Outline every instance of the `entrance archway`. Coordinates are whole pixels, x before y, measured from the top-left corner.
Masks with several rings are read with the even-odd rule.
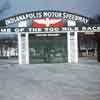
[[[95,20],[91,18],[77,14],[64,11],[49,11],[45,10],[47,11],[35,11],[27,12],[15,15],[16,16],[11,16],[11,17],[0,20],[0,31],[1,33],[5,32],[7,33],[16,32],[18,36],[18,47],[19,53],[18,51],[19,64],[39,63],[48,62],[52,63],[53,62],[65,62],[65,61],[69,63],[78,63],[78,48],[79,50],[79,56],[83,57],[90,57],[88,58],[96,57],[97,48],[95,42],[96,40],[94,35],[90,35],[89,32],[100,32],[100,27],[99,25],[95,26]],[[79,49],[77,46],[77,33],[80,32],[79,35]],[[61,33],[62,36],[47,36],[51,34],[54,35],[57,33]],[[63,36],[62,32],[63,33],[67,33],[69,35],[67,36]],[[81,38],[81,35],[83,31],[84,33],[85,35],[82,36],[85,38]],[[81,44],[81,39],[83,39],[82,42],[84,44]],[[12,41],[13,41],[12,39],[11,43],[12,45]],[[1,49],[1,53],[2,55],[2,51]],[[98,55],[98,59],[100,58]],[[88,31],[88,35],[86,33],[87,33]],[[41,32],[42,34],[42,35],[40,34]],[[38,62],[36,61],[37,59],[38,61]],[[32,32],[32,36],[31,34]]]

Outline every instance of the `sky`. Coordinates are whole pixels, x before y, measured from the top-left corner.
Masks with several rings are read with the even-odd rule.
[[[1,19],[11,16],[24,12],[32,11],[41,10],[55,10],[66,11],[80,14],[85,16],[92,17],[100,14],[100,0],[0,0],[0,10],[5,9],[4,11],[0,13],[0,19]]]

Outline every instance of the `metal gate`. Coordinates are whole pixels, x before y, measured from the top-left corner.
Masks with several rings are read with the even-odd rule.
[[[37,63],[62,63],[67,62],[67,57],[68,59],[67,54],[67,34],[63,33],[59,34],[52,34],[54,33],[50,34],[45,34],[41,33],[43,34],[30,34],[29,37],[29,43],[30,59],[30,64]]]

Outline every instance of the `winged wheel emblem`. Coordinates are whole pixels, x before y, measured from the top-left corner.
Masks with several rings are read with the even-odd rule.
[[[62,27],[63,25],[62,18],[41,18],[39,19],[33,19],[32,26],[33,27]]]

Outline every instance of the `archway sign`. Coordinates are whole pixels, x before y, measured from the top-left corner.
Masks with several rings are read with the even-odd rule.
[[[19,32],[23,33],[27,32],[36,33],[45,33],[43,32],[47,33],[51,32],[55,33],[58,32],[56,33],[65,32],[100,32],[100,26],[93,26],[85,27],[87,26],[79,27],[73,27],[69,26],[71,27],[68,26],[66,27],[62,27],[60,28],[56,27],[52,27],[40,28],[36,28],[22,27],[0,27],[0,32],[4,33],[8,32],[11,33],[9,32],[13,33],[11,32],[21,33]]]
[[[71,13],[63,11],[33,11],[31,12],[23,13],[10,17],[6,18],[2,20],[1,19],[1,23],[4,25],[7,25],[15,23],[20,21],[29,19],[42,18],[60,18],[67,19],[71,20],[78,21],[85,23],[88,23],[89,19],[88,17],[83,16],[76,14]]]
[[[89,24],[90,20],[92,20],[91,18],[80,15],[73,13],[62,11],[31,11],[33,12],[29,12],[18,14],[14,16],[9,17],[1,20],[0,23],[0,32],[52,32],[50,31],[54,32],[69,31],[77,31],[82,32],[86,31],[93,32],[100,32],[100,26],[92,26],[94,25],[90,26]],[[32,21],[29,26],[25,27],[20,27],[17,25],[16,27],[12,27],[14,26],[13,24],[16,24],[22,21],[26,21],[24,20],[32,20]],[[67,24],[68,20],[70,20],[74,22],[75,22],[75,23],[75,25],[71,25],[71,26]],[[76,23],[78,24],[78,23],[82,23],[82,25],[77,25],[76,24]],[[11,27],[10,27],[11,25],[13,26]]]
[[[42,33],[44,34],[42,35],[37,35],[39,36],[43,36],[46,34],[43,33],[46,33],[48,34],[48,36],[52,34],[49,34],[50,33],[54,33],[53,35],[54,37],[55,33],[58,33],[61,35],[63,33],[69,33],[65,35],[64,38],[66,38],[67,44],[66,49],[67,47],[67,54],[68,58],[66,58],[69,63],[77,63],[78,61],[78,51],[77,36],[77,32],[89,32],[87,33],[96,32],[100,32],[100,26],[98,25],[90,25],[90,22],[95,22],[94,20],[88,17],[87,17],[77,14],[64,11],[47,11],[45,10],[41,11],[34,11],[18,14],[14,16],[10,17],[0,20],[0,32],[3,33],[18,33],[18,37],[19,61],[20,64],[29,64],[30,60],[29,55],[29,46],[30,34],[35,33]]]

